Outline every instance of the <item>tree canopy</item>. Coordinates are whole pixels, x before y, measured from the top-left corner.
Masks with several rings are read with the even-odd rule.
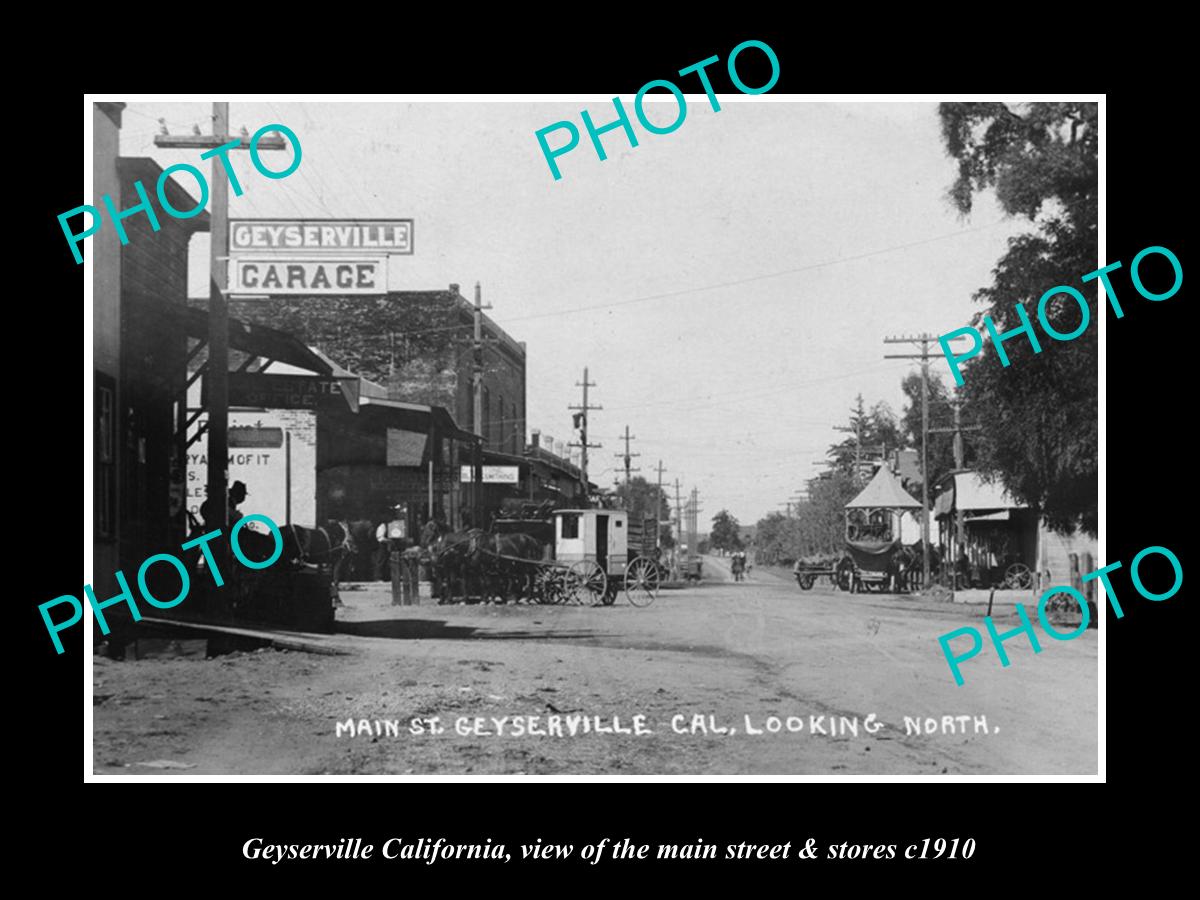
[[[738,520],[723,508],[712,518],[712,526],[707,543],[711,548],[730,552],[742,549]]]
[[[993,269],[993,283],[977,291],[975,299],[986,307],[972,320],[978,328],[984,314],[991,316],[999,333],[1021,326],[1015,307],[1020,302],[1036,325],[1036,304],[1044,292],[1060,284],[1081,287],[1081,276],[1096,269],[1098,186],[1096,103],[1030,103],[1014,107],[1000,103],[943,103],[939,108],[944,144],[960,168],[948,197],[961,213],[968,214],[978,193],[991,189],[1008,215],[1028,220],[1033,230],[1010,239],[1008,250]],[[1095,535],[1098,518],[1097,326],[1094,321],[1078,338],[1067,342],[1053,341],[1039,331],[1040,353],[1035,353],[1024,334],[1004,342],[1011,364],[1003,368],[990,350],[963,364],[965,401],[980,412],[979,468],[997,475],[1014,497],[1041,513],[1052,527],[1069,533],[1079,526]],[[1059,332],[1072,333],[1081,321],[1076,302],[1059,294],[1047,305],[1048,321]],[[1092,319],[1103,313],[1089,302]]]
[[[856,399],[856,406],[851,410],[848,426],[838,429],[849,434],[844,440],[831,446],[827,453],[831,468],[853,480],[857,478],[862,483],[870,477],[870,461],[879,459],[881,455],[890,453],[903,444],[899,420],[886,402],[880,401],[867,410],[863,397],[860,393]],[[856,453],[861,460],[862,470],[855,473]]]
[[[676,544],[671,525],[671,508],[665,492],[659,493],[657,485],[649,482],[642,476],[632,476],[628,484],[620,484],[613,490],[620,506],[628,511],[631,519],[638,520],[655,516],[655,506],[657,498],[659,527],[659,544],[665,549],[670,549]]]

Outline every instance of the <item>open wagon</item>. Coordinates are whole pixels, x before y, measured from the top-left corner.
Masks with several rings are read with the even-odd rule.
[[[826,577],[833,586],[848,590],[853,566],[847,559],[807,557],[796,561],[793,567],[793,574],[802,590],[811,590],[819,577]]]

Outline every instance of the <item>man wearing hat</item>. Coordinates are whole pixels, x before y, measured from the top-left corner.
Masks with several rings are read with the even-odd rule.
[[[238,521],[243,517],[238,505],[246,499],[248,492],[246,485],[241,480],[233,482],[228,491],[228,515],[227,526],[231,528]],[[213,503],[213,498],[208,498],[202,504],[200,509],[201,517],[205,520],[205,528],[212,529],[219,526],[215,521],[217,511]]]
[[[389,506],[390,519],[377,527],[375,535],[378,546],[376,557],[376,572],[379,580],[389,580],[388,562],[391,551],[401,552],[408,547],[408,526],[407,505],[401,502]]]

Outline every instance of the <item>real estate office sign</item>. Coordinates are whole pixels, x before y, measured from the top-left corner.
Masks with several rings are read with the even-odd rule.
[[[333,219],[311,220],[270,219],[236,219],[230,221],[229,236],[230,268],[230,293],[268,295],[351,295],[382,294],[387,292],[387,256],[413,254],[413,221],[409,219]]]

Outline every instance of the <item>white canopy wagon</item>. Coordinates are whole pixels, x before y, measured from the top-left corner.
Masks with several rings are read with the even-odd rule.
[[[660,568],[654,559],[639,553],[637,543],[630,540],[630,523],[626,511],[608,509],[583,509],[579,510],[559,510],[554,512],[554,568],[563,573],[567,589],[578,602],[589,598],[594,602],[613,603],[618,588],[622,586],[632,606],[646,606],[656,598],[660,583]],[[634,537],[640,541],[640,533]]]

